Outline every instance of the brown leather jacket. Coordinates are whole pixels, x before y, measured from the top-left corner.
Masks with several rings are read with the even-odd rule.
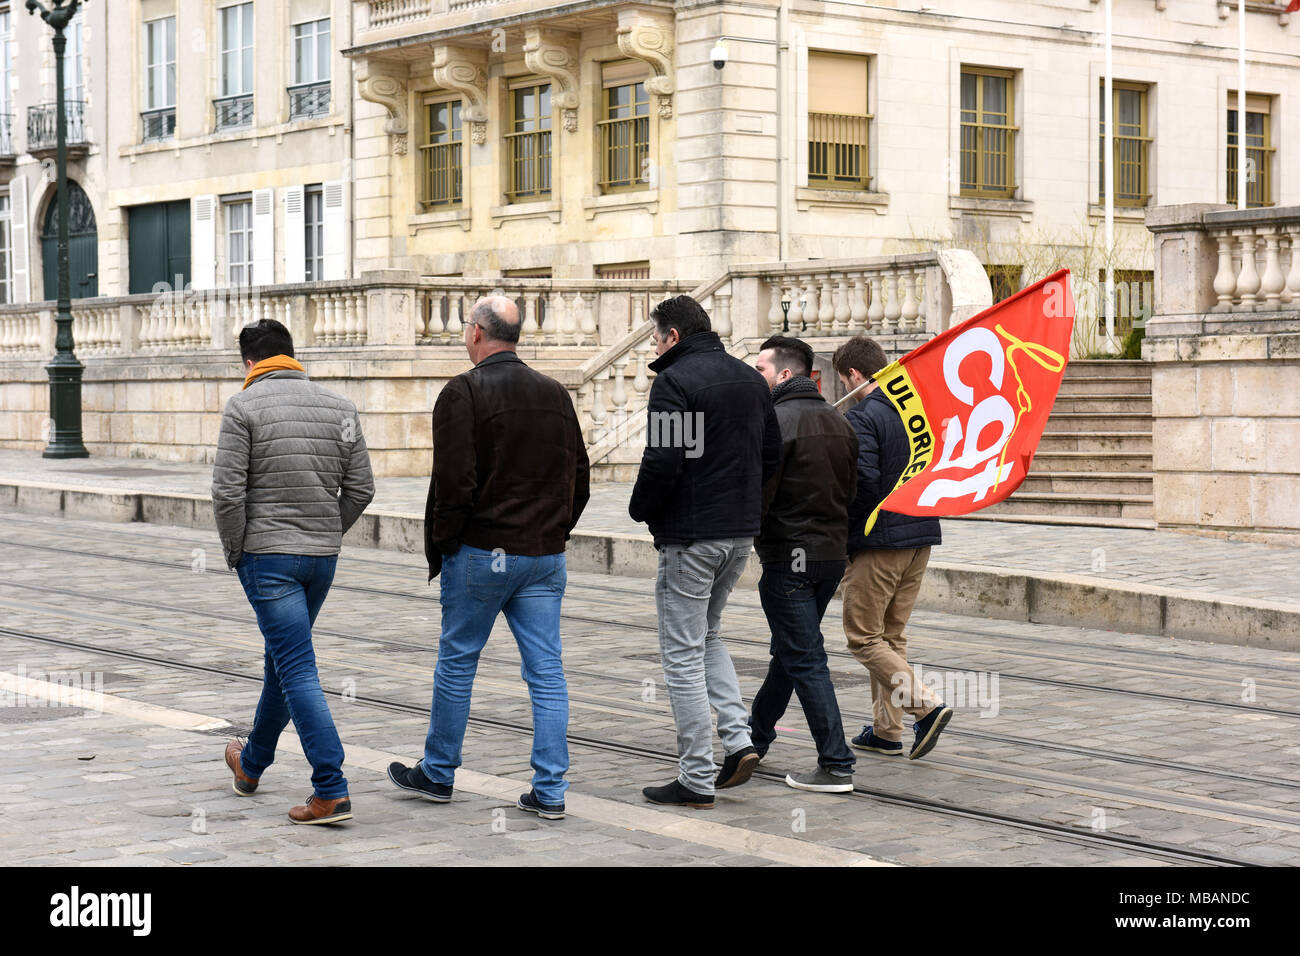
[[[433,472],[426,506],[425,551],[431,578],[439,573],[443,554],[452,554],[462,545],[529,556],[561,553],[589,498],[589,462],[578,420],[567,391],[558,382],[529,368],[512,352],[498,352],[451,380],[440,392],[433,414]]]

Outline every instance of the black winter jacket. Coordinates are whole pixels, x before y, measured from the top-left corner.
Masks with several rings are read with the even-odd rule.
[[[910,446],[903,423],[893,405],[880,389],[876,388],[847,412],[846,417],[859,438],[857,497],[849,510],[848,549],[850,554],[863,549],[893,549],[918,548],[941,543],[940,523],[938,518],[912,516],[881,510],[869,536],[862,535],[866,520],[879,503],[892,491],[910,458]]]
[[[847,519],[849,505],[854,501],[857,480],[858,438],[841,413],[829,405],[817,391],[793,391],[777,396],[775,405],[782,441],[780,467],[765,486],[765,499],[770,501],[763,517],[762,532],[755,546],[763,564],[792,562],[795,549],[802,549],[804,561],[843,561],[846,553]]]
[[[648,524],[656,545],[714,539],[755,537],[760,533],[763,483],[777,468],[780,452],[780,432],[767,383],[755,369],[727,353],[716,333],[702,332],[686,338],[649,365],[656,373],[648,401],[647,443],[629,505],[630,517]]]

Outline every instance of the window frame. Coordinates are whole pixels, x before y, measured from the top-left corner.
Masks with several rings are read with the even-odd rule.
[[[958,147],[958,183],[960,196],[971,198],[1014,199],[1019,189],[1016,155],[1020,128],[1016,123],[1017,70],[961,64],[959,73],[958,108],[960,128]],[[1007,168],[1006,184],[990,187],[984,167],[985,155],[989,152],[983,145],[986,129],[1001,129],[1006,132],[1007,142],[1002,153]],[[983,122],[985,115],[983,78],[997,78],[1005,81],[1006,122],[1001,124]],[[967,152],[965,131],[969,127],[978,130],[974,151],[975,159],[975,186],[965,186],[963,156]],[[968,111],[962,103],[962,88],[968,75],[976,78],[975,122],[967,122],[964,117]]]
[[[231,4],[218,8],[219,60],[220,64],[219,77],[220,99],[247,96],[254,94],[256,80],[255,69],[256,24],[253,0],[245,0],[245,2]],[[227,48],[227,15],[238,10],[238,46]],[[227,69],[227,56],[233,55],[238,59],[239,84],[237,89],[230,89],[229,76]],[[246,88],[243,81],[245,71],[250,75]],[[247,32],[252,34],[245,45],[244,37]],[[250,29],[245,29],[245,21],[251,24]]]
[[[874,116],[870,108],[872,91],[871,76],[871,55],[843,51],[818,49],[808,51],[809,93],[806,114],[807,135],[805,139],[807,188],[814,189],[845,191],[870,192],[873,178],[870,152],[871,148],[871,128]],[[863,77],[863,90],[866,109],[865,113],[843,113],[814,109],[811,89],[814,57],[832,57],[849,58],[860,61]],[[841,140],[814,137],[815,118],[825,118],[827,123],[837,123],[842,127],[850,120],[861,121],[860,143],[849,142],[843,136]],[[840,175],[844,165],[841,161],[855,145],[858,150],[858,176]],[[814,174],[814,149],[819,146],[824,147],[826,175]],[[837,147],[848,147],[842,151]]]
[[[293,86],[310,85],[332,82],[331,60],[332,52],[328,40],[332,35],[331,17],[329,17],[292,24],[290,38]],[[310,46],[314,68],[312,77],[304,77],[299,71],[300,63],[298,53],[300,40],[311,40]],[[325,75],[321,75],[322,68],[320,43],[322,35],[327,38],[323,67]],[[299,30],[305,27],[315,27],[309,34],[299,34]],[[320,24],[324,24],[323,31]]]
[[[12,201],[8,192],[2,192],[0,196],[0,304],[7,304],[13,302],[13,250]]]
[[[324,183],[306,184],[303,189],[304,267],[304,281],[323,281],[324,261]],[[314,219],[312,213],[314,208],[316,215]]]
[[[598,152],[598,186],[602,194],[639,191],[649,188],[649,179],[646,173],[646,164],[649,158],[651,145],[650,94],[645,88],[647,76],[629,83],[615,83],[601,86],[601,119],[597,120]],[[612,150],[626,149],[628,162],[627,177],[619,178],[612,177]],[[627,105],[611,104],[611,94],[617,90],[630,90]],[[628,129],[627,146],[612,142],[620,129]],[[629,110],[628,116],[612,116],[616,110]],[[637,95],[637,89],[641,89],[641,99]]]
[[[1267,208],[1276,205],[1274,177],[1274,155],[1276,151],[1271,139],[1274,98],[1267,94],[1246,93],[1246,123],[1248,128],[1251,115],[1262,117],[1261,145],[1251,146],[1252,134],[1246,129],[1246,151],[1248,161],[1252,152],[1263,153],[1263,163],[1256,163],[1256,169],[1263,168],[1263,175],[1259,177],[1261,197],[1259,201],[1251,201],[1252,184],[1248,181],[1246,208]],[[1237,203],[1236,132],[1231,128],[1236,119],[1236,91],[1230,91],[1225,116],[1225,140],[1226,162],[1225,202],[1235,207]],[[1267,113],[1251,107],[1250,99],[1266,99],[1268,106]]]
[[[253,219],[253,198],[251,192],[221,196],[222,221],[224,236],[225,266],[226,285],[230,287],[246,287],[252,285],[254,228]],[[245,238],[243,259],[236,260],[231,246],[234,236],[241,232]],[[243,207],[246,222],[238,229],[232,228],[231,213],[236,206]],[[236,268],[243,268],[245,281],[241,282],[235,281],[233,273]]]
[[[424,128],[421,149],[421,189],[420,205],[423,212],[462,207],[465,199],[465,105],[462,97],[454,94],[440,94],[424,98],[422,103]],[[436,147],[458,145],[453,177],[457,187],[455,198],[432,199],[430,193],[432,171],[431,164]],[[455,116],[456,124],[449,127],[447,141],[434,143],[432,111],[441,106],[448,106],[450,116]]]
[[[553,174],[554,152],[554,104],[551,81],[542,79],[529,78],[511,82],[507,92],[508,119],[504,125],[508,131],[503,134],[506,144],[504,155],[506,165],[505,196],[507,204],[544,201],[552,199],[554,187]],[[533,159],[523,161],[531,163],[537,183],[531,190],[520,189],[516,176],[521,160],[515,156],[515,142],[524,142],[526,136],[539,145],[542,141],[545,133],[545,189],[540,188],[543,166],[540,145]],[[518,95],[532,92],[537,96],[536,130],[519,129],[520,124],[529,122],[528,118],[521,120],[516,118]],[[542,89],[546,92],[547,111],[542,110]]]
[[[1114,146],[1117,153],[1122,151],[1121,141],[1137,143],[1140,155],[1139,166],[1139,192],[1136,197],[1122,192],[1119,188],[1121,171],[1125,161],[1121,158],[1114,158],[1116,190],[1114,206],[1129,208],[1143,208],[1150,204],[1153,194],[1150,182],[1151,167],[1150,148],[1154,140],[1150,135],[1149,84],[1127,81],[1112,81],[1112,115],[1115,127]],[[1118,107],[1121,93],[1139,93],[1139,115],[1138,134],[1121,136]],[[1099,111],[1104,107],[1105,85],[1103,78],[1099,85],[1099,98],[1098,133],[1099,143],[1098,166],[1098,204],[1104,204],[1106,200],[1104,176],[1102,166],[1104,147],[1104,112]]]

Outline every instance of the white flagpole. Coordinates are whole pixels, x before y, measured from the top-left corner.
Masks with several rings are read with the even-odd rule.
[[[1112,24],[1112,0],[1105,0],[1105,64],[1103,106],[1104,139],[1102,156],[1105,200],[1105,242],[1106,258],[1104,303],[1106,343],[1108,353],[1118,352],[1115,339],[1114,256],[1114,162],[1113,101]]]
[[[834,403],[833,407],[837,408],[852,397],[875,381],[873,378],[865,381],[850,391],[840,399]]]
[[[1247,174],[1245,144],[1246,140],[1246,62],[1245,54],[1246,34],[1246,15],[1245,0],[1238,0],[1239,24],[1237,115],[1237,208],[1244,211],[1247,207]]]

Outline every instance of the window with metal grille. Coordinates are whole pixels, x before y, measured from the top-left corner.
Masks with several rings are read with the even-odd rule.
[[[176,20],[174,16],[146,22],[144,35],[146,55],[145,81],[146,85],[145,98],[146,109],[142,113],[143,138],[145,142],[171,138],[175,132],[176,54]]]
[[[288,89],[290,100],[290,118],[295,119],[327,115],[330,108],[330,20],[327,18],[293,25],[293,84]]]
[[[462,151],[463,147],[461,118],[462,102],[457,100],[430,103],[426,105],[426,119],[427,141],[422,146],[424,181],[422,205],[427,208],[461,203],[463,194]]]
[[[996,303],[1008,298],[1021,290],[1022,267],[1018,265],[1006,265],[986,264],[985,269],[991,285],[993,302]]]
[[[512,119],[507,135],[507,198],[511,202],[549,198],[551,192],[551,131],[552,117],[550,84],[538,84],[518,88],[511,91]]]
[[[1015,137],[1019,130],[1014,121],[1014,76],[1010,71],[963,67],[961,78],[961,103],[960,188],[962,196],[1012,198],[1016,189],[1015,166]]]
[[[216,112],[216,126],[217,130],[253,125],[253,75],[254,29],[253,2],[247,2],[222,8],[220,12],[221,26],[221,96],[214,101]]]
[[[869,123],[872,117],[867,108],[867,59],[861,56],[810,52],[808,58],[809,78],[808,149],[808,185],[814,187],[867,190],[870,185],[868,150]]]
[[[601,170],[600,187],[607,192],[640,188],[648,184],[647,163],[649,155],[649,100],[643,82],[610,87],[604,89],[604,118],[598,122],[600,140]]]
[[[227,263],[227,282],[231,286],[252,284],[253,244],[253,221],[251,196],[244,196],[223,200],[225,219]]]
[[[1148,135],[1148,123],[1147,88],[1141,85],[1112,82],[1113,151],[1115,202],[1117,206],[1139,207],[1147,205],[1150,198],[1148,163],[1149,147],[1152,140]],[[1104,158],[1105,141],[1104,108],[1105,92],[1103,80],[1099,94],[1099,156]],[[1101,201],[1105,199],[1105,167],[1099,157],[1099,194]]]
[[[1274,150],[1271,144],[1271,98],[1248,93],[1247,101],[1245,139],[1247,194],[1247,207],[1273,206],[1272,162]],[[1238,151],[1237,147],[1238,119],[1236,108],[1237,93],[1233,91],[1228,94],[1232,107],[1227,110],[1227,177],[1226,202],[1235,205],[1238,200]]]
[[[1143,327],[1152,310],[1154,283],[1154,272],[1149,270],[1125,270],[1115,269],[1114,274],[1115,318],[1115,335],[1122,340],[1136,327]],[[1104,336],[1106,329],[1105,306],[1105,270],[1098,270],[1098,286],[1103,297],[1098,308],[1098,332]]]
[[[597,278],[612,279],[650,279],[650,264],[648,260],[641,261],[601,264],[595,266],[595,274]]]
[[[321,183],[304,187],[305,273],[305,281],[321,281],[324,277],[323,231],[324,227],[324,192]]]

